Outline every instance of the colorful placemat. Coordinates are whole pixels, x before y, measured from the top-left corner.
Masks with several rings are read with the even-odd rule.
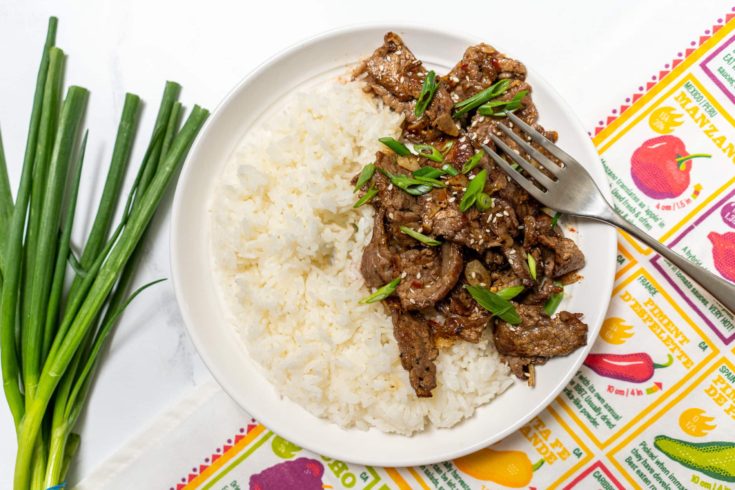
[[[735,487],[735,318],[669,263],[629,237],[620,234],[616,283],[607,318],[586,362],[560,396],[547,409],[512,436],[491,447],[456,461],[412,468],[370,468],[321,457],[288,442],[250,418],[213,383],[202,386],[85,481],[78,488],[144,488],[241,490],[298,489],[485,489],[506,488],[555,489],[700,488],[726,490]],[[615,203],[622,215],[693,261],[735,282],[735,13],[728,13],[615,109],[591,133],[611,185]]]

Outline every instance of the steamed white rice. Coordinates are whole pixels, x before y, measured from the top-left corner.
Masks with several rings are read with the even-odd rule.
[[[401,367],[391,321],[381,304],[361,305],[357,301],[370,293],[358,271],[362,252],[371,237],[373,212],[370,206],[351,208],[356,199],[349,181],[380,149],[379,136],[399,136],[401,117],[362,91],[359,83],[335,81],[287,96],[278,109],[246,135],[228,163],[212,203],[212,248],[223,292],[245,347],[279,391],[314,414],[345,427],[374,428],[408,435],[429,427],[449,427],[472,415],[477,407],[488,402],[512,384],[507,367],[501,363],[488,336],[478,344],[459,342],[441,349],[437,365],[437,382],[432,398],[418,399],[411,388],[406,371]]]

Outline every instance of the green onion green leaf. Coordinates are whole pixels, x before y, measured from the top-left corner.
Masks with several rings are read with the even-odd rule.
[[[484,192],[480,192],[477,196],[475,203],[476,207],[481,211],[486,211],[494,206],[494,199]]]
[[[478,165],[482,158],[482,153],[483,152],[479,151],[473,155],[463,166],[461,173],[466,174],[468,173]]]
[[[400,156],[407,156],[411,155],[410,150],[402,143],[391,137],[383,137],[378,140],[393,151]]]
[[[487,171],[483,169],[472,179],[468,185],[460,204],[460,211],[465,212],[471,208],[475,203],[479,194],[483,192],[487,177]]]
[[[431,145],[425,144],[416,144],[412,146],[418,155],[439,163],[443,162],[444,158],[440,151]]]
[[[506,300],[510,300],[514,298],[524,291],[524,286],[514,286],[505,288],[497,292],[497,295]]]
[[[359,176],[353,191],[353,193],[358,191],[361,188],[371,179],[374,174],[376,169],[374,164],[369,164],[364,166]]]
[[[433,186],[409,176],[401,174],[393,174],[386,172],[383,173],[390,179],[392,184],[410,194],[416,196],[422,195],[431,191]]]
[[[368,304],[377,302],[385,299],[395,292],[396,289],[402,278],[398,277],[387,284],[378,289],[372,294],[364,298],[359,301],[360,304]]]
[[[558,221],[561,216],[561,214],[560,212],[556,212],[553,217],[552,220],[551,225],[551,229],[554,229],[557,225]]]
[[[459,102],[454,105],[455,110],[453,117],[459,117],[506,92],[510,84],[510,80],[506,79],[503,79],[478,93],[464,100]]]
[[[558,282],[554,283],[558,286],[562,286],[562,291],[554,294],[549,298],[544,306],[544,310],[547,315],[551,316],[555,313],[563,299],[564,295],[563,286]]]
[[[378,191],[375,187],[371,187],[353,206],[353,208],[358,208],[372,200],[378,192]]]
[[[484,104],[478,108],[478,113],[485,116],[493,116],[500,117],[505,116],[509,113],[521,108],[522,105],[521,100],[528,94],[528,90],[522,90],[515,94],[513,98],[509,100],[493,100]]]
[[[478,304],[494,315],[500,318],[510,324],[516,325],[521,323],[521,319],[513,304],[499,295],[492,292],[481,286],[477,286],[465,285],[465,287]]]
[[[414,112],[416,118],[421,118],[423,114],[431,102],[438,87],[436,80],[436,73],[432,70],[427,73],[423,83],[421,92],[417,100]]]
[[[441,168],[441,169],[444,173],[449,175],[451,176],[455,176],[459,174],[459,173],[451,164],[445,163]]]
[[[416,179],[420,177],[425,178],[435,179],[445,174],[445,172],[441,169],[429,166],[424,166],[414,171],[412,174]]]
[[[537,278],[537,264],[535,259],[533,255],[529,253],[527,255],[527,261],[529,269],[530,274],[534,282]]]
[[[441,244],[441,242],[405,226],[400,226],[400,231],[405,234],[429,246],[437,246]]]

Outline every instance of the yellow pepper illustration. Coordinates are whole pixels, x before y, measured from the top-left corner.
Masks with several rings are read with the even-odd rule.
[[[669,106],[665,106],[657,109],[652,112],[649,118],[649,125],[651,129],[661,134],[669,134],[677,127],[683,125],[683,115],[675,111],[673,107]]]
[[[508,451],[485,448],[466,456],[454,460],[455,466],[461,471],[479,480],[491,481],[499,485],[512,488],[521,488],[527,486],[532,480],[533,472],[543,465],[544,459],[532,464],[527,455],[520,451]]]
[[[633,329],[632,325],[628,324],[624,319],[616,317],[610,317],[605,320],[600,332],[600,337],[608,343],[619,345],[625,343],[629,338],[633,336]]]
[[[715,420],[714,417],[708,416],[704,410],[700,408],[690,408],[683,411],[679,418],[679,424],[682,430],[691,436],[700,437],[706,436],[710,431],[716,428],[716,424],[710,424]]]

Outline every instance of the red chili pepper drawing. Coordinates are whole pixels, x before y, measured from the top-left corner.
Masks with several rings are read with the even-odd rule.
[[[660,364],[654,363],[651,358],[647,353],[633,353],[631,354],[589,354],[583,364],[601,376],[623,381],[638,383],[642,383],[652,378],[655,369],[669,367],[673,362],[673,357],[669,354],[666,363]]]

